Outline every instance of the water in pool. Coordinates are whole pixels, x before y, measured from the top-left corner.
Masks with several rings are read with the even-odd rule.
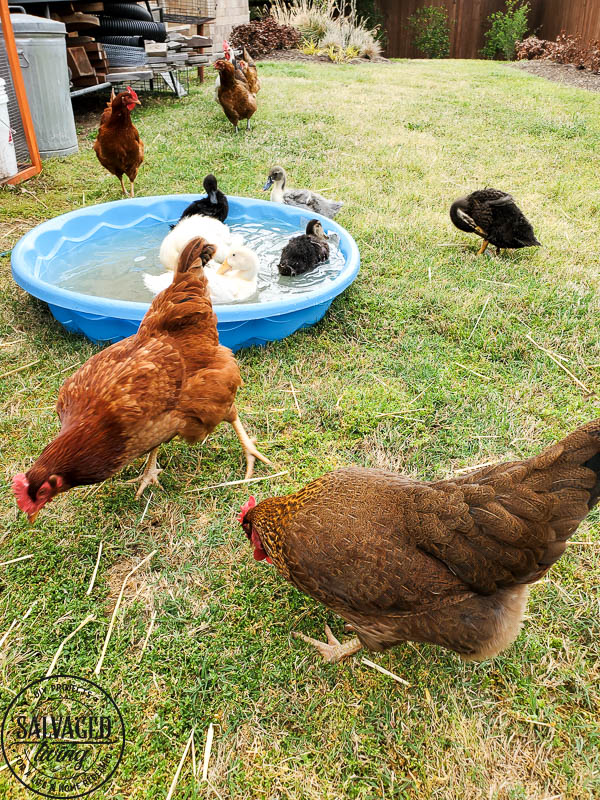
[[[160,243],[169,230],[168,223],[154,222],[153,224],[127,229],[102,229],[90,241],[64,244],[58,253],[49,263],[45,273],[42,267],[41,277],[57,286],[84,294],[134,302],[151,302],[154,296],[144,285],[143,273],[161,274],[165,271],[158,257]],[[335,279],[344,265],[344,258],[339,249],[337,235],[332,233],[330,240],[330,259],[310,273],[292,278],[280,276],[277,267],[282,250],[291,237],[304,232],[296,227],[273,221],[269,229],[258,223],[230,224],[231,231],[244,236],[244,244],[256,252],[260,262],[257,294],[246,302],[252,303],[273,301],[307,292],[319,285]]]

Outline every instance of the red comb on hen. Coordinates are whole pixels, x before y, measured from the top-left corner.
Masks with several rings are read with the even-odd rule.
[[[248,511],[256,506],[256,500],[254,496],[250,496],[248,500],[242,507],[239,515],[238,516],[238,522],[243,523],[245,517]]]
[[[29,484],[26,475],[23,473],[19,473],[14,476],[12,483],[12,489],[18,505],[21,510],[26,513],[33,513],[36,509],[36,504],[31,499],[28,493]]]
[[[138,100],[138,95],[132,87],[128,86],[127,89],[127,91],[131,96],[134,100]]]

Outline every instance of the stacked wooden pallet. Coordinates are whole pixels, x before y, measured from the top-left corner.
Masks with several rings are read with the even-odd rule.
[[[208,56],[203,53],[204,48],[212,46],[212,39],[199,35],[190,35],[188,29],[183,28],[179,30],[169,30],[166,42],[160,44],[152,42],[146,42],[146,63],[155,71],[160,71],[172,69],[177,69],[187,66],[201,66],[207,64],[209,60]]]
[[[73,85],[78,88],[98,85],[106,82],[109,69],[108,60],[102,45],[90,37],[82,36],[67,36],[67,59]]]

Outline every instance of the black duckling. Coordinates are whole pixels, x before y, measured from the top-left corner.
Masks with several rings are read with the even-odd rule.
[[[204,178],[203,185],[208,196],[195,201],[186,208],[181,216],[180,221],[185,218],[190,216],[197,215],[212,217],[224,222],[228,215],[229,206],[227,198],[224,193],[219,190],[217,184],[217,180],[214,175],[210,174]]]
[[[477,254],[483,254],[490,243],[496,247],[496,254],[499,254],[501,247],[514,249],[541,245],[535,236],[532,226],[514,201],[511,195],[496,189],[487,188],[476,191],[465,197],[457,199],[451,206],[450,215],[453,224],[462,231],[476,233],[485,240]]]
[[[325,233],[320,221],[316,219],[311,219],[306,228],[306,233],[292,238],[285,247],[282,252],[278,266],[279,273],[284,276],[297,276],[315,269],[319,263],[326,261],[329,257],[329,246],[326,240],[329,238]]]

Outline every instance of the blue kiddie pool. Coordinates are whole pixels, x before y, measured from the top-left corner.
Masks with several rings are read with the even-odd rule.
[[[55,318],[69,331],[81,333],[93,341],[118,341],[136,332],[152,298],[143,284],[143,271],[157,273],[164,271],[158,261],[159,244],[184,210],[198,195],[188,194],[135,198],[91,206],[48,220],[27,233],[12,251],[12,273],[17,284],[32,295],[46,302]],[[233,233],[242,233],[245,244],[255,249],[266,266],[259,276],[259,296],[250,302],[215,306],[221,343],[234,349],[281,339],[320,320],[335,297],[354,281],[359,270],[360,258],[356,243],[346,230],[330,219],[294,207],[262,200],[228,196],[230,207],[226,223]],[[281,244],[303,231],[312,216],[321,220],[326,233],[331,234],[332,256],[329,263],[304,276],[283,279],[276,270]],[[261,255],[259,249],[272,241],[272,252]]]

